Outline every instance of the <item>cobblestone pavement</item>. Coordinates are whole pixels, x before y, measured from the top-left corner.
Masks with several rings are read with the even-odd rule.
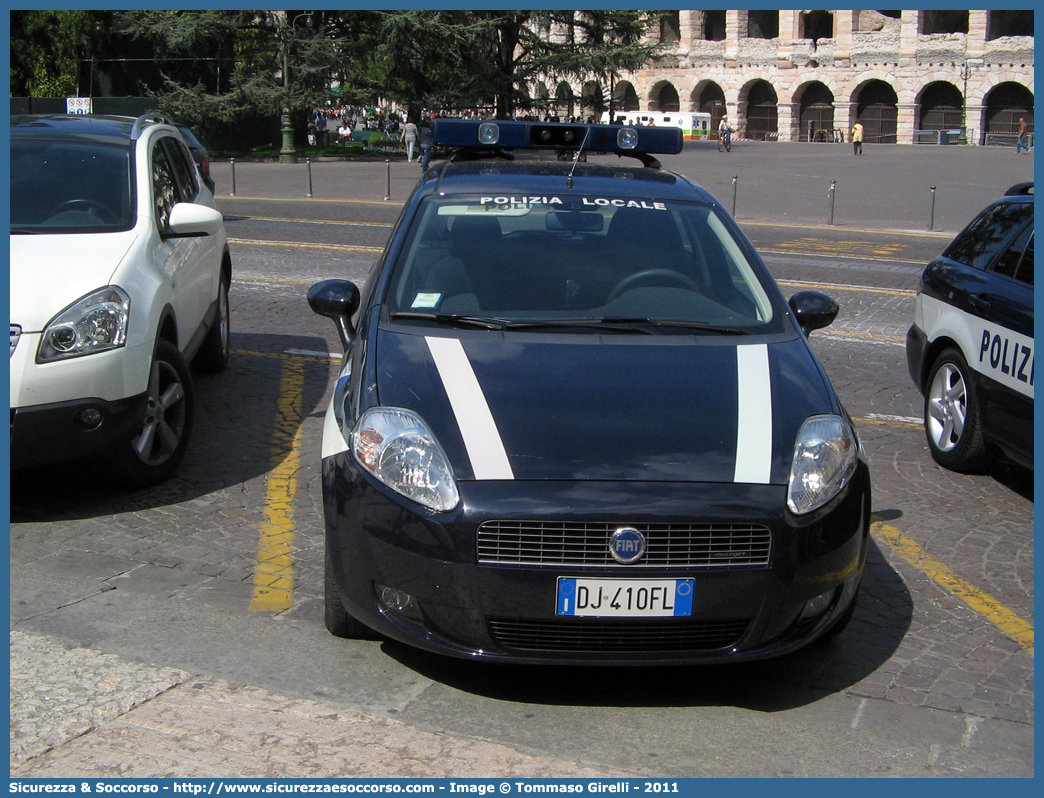
[[[197,427],[181,475],[149,492],[113,493],[100,473],[63,473],[59,491],[50,472],[13,475],[11,488],[12,774],[18,776],[600,775],[731,776],[1030,776],[1033,772],[1033,475],[1002,463],[981,477],[950,474],[931,462],[918,424],[922,400],[906,374],[903,344],[920,268],[913,262],[854,257],[853,241],[879,239],[849,233],[838,256],[809,258],[807,239],[838,238],[823,229],[752,233],[787,293],[805,285],[833,285],[843,311],[835,327],[813,335],[813,345],[854,418],[872,464],[878,525],[854,622],[840,638],[775,661],[730,667],[630,671],[492,668],[434,658],[391,643],[335,640],[322,630],[322,520],[318,454],[323,414],[335,371],[333,324],[309,313],[302,297],[308,283],[335,275],[363,281],[397,214],[398,202],[383,202],[388,165],[378,162],[314,170],[314,203],[303,206],[279,165],[237,164],[237,197],[227,198],[229,166],[214,166],[237,269],[231,293],[234,357],[226,374],[197,378]],[[292,453],[272,430],[294,429],[300,461],[291,478],[294,607],[276,615],[249,611],[273,473]],[[1029,647],[953,591],[956,583],[972,585],[1031,627]],[[890,162],[883,152],[866,192],[901,191],[920,148],[897,148]],[[1009,180],[1007,165],[985,162],[962,177],[971,186]],[[392,164],[392,194],[400,203],[417,173],[412,164]],[[282,403],[288,373],[301,384],[296,405]],[[760,214],[774,218],[773,199]]]

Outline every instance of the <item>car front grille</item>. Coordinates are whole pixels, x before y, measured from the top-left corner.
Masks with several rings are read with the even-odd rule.
[[[648,619],[628,621],[594,619],[566,620],[490,619],[489,624],[494,638],[502,648],[515,650],[584,653],[658,653],[721,649],[735,645],[747,629],[750,621],[738,619],[713,621],[667,620]]]
[[[762,525],[739,523],[663,523],[631,525],[646,537],[646,554],[633,566],[621,566],[611,557],[608,542],[614,531],[625,525],[612,523],[568,523],[529,521],[488,521],[480,526],[477,538],[478,563],[486,564],[551,565],[555,566],[678,567],[705,567],[709,568],[767,566],[771,556],[771,534],[769,528]]]
[[[20,326],[11,324],[10,327],[10,356],[12,357],[20,338],[21,330]]]

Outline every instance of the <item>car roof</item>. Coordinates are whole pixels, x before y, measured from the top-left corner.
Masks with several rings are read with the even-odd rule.
[[[161,116],[147,116],[137,118],[120,116],[98,115],[52,114],[48,115],[11,115],[10,130],[12,138],[31,138],[76,140],[130,146],[136,136],[136,130],[151,122],[155,124],[166,123]]]
[[[715,202],[711,195],[685,177],[666,170],[627,164],[608,164],[560,162],[556,160],[525,159],[509,160],[492,158],[459,162],[449,161],[430,171],[425,178],[432,191],[448,195],[496,194],[545,196],[549,194],[563,195],[649,198],[659,200]]]

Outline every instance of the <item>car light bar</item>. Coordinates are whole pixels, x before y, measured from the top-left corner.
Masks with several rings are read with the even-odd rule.
[[[577,150],[625,153],[676,154],[682,151],[683,135],[680,128],[584,124],[521,122],[507,120],[485,121],[435,119],[431,140],[433,145],[450,148],[476,148]]]

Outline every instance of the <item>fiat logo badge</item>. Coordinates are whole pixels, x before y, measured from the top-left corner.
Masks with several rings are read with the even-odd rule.
[[[646,539],[640,531],[632,527],[622,527],[615,530],[609,538],[609,550],[613,558],[621,564],[632,564],[643,557],[646,547]]]

